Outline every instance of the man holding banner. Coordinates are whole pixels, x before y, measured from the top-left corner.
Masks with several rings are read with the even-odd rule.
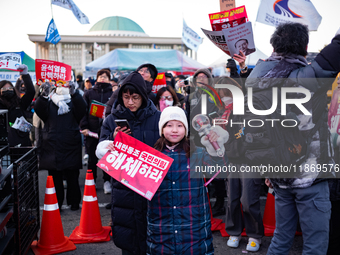
[[[114,151],[113,141],[119,131],[125,132],[140,141],[152,147],[159,138],[158,124],[160,115],[152,101],[148,97],[146,84],[140,72],[134,71],[124,80],[118,94],[118,97],[109,116],[105,120],[101,129],[100,143],[98,145],[96,155],[101,159],[109,149]],[[111,211],[112,221],[112,235],[115,245],[123,250],[123,254],[127,254],[142,255],[146,254],[146,246],[147,224],[146,214],[147,210],[147,199],[115,180],[112,180],[112,207]],[[125,127],[121,128],[117,127],[116,120],[122,120],[126,120],[131,130]]]

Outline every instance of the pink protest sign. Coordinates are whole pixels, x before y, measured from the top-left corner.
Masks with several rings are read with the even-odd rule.
[[[104,170],[108,174],[121,183],[149,200],[151,200],[167,173],[173,161],[174,160],[151,147],[128,135],[122,132],[118,132],[114,142],[115,147],[115,151],[106,153],[98,163],[97,166]]]

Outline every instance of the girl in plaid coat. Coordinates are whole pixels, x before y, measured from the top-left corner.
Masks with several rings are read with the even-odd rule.
[[[205,149],[201,148],[192,149],[190,154],[190,145],[187,139],[188,131],[188,124],[186,116],[182,108],[169,106],[163,111],[160,118],[159,125],[160,134],[161,138],[155,143],[155,148],[170,157],[174,160],[168,172],[155,195],[151,201],[149,201],[147,218],[148,222],[147,243],[147,254],[191,254],[195,255],[206,254],[214,254],[214,250],[212,240],[210,210],[206,187],[204,187],[204,181],[200,174],[196,177],[190,170],[190,165],[203,166],[211,162],[211,158]],[[217,139],[218,135],[212,131],[209,140],[213,141]]]

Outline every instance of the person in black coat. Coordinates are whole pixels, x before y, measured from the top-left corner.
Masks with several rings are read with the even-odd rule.
[[[97,165],[98,160],[95,154],[95,151],[98,143],[98,139],[93,137],[89,136],[90,131],[98,134],[99,137],[100,133],[100,129],[103,121],[103,119],[90,115],[89,112],[92,100],[94,100],[105,104],[110,98],[112,94],[112,87],[110,83],[110,71],[107,69],[102,69],[97,72],[97,80],[95,85],[92,89],[85,91],[84,95],[84,99],[87,104],[86,112],[88,113],[83,117],[80,123],[81,132],[86,138],[85,145],[87,154],[89,155],[88,162],[88,169],[92,170],[95,182],[97,178]],[[111,177],[103,173],[104,185],[106,181],[109,185],[110,178]]]
[[[15,89],[13,85],[10,81],[6,80],[2,80],[0,83],[0,109],[8,110],[8,136],[9,146],[12,147],[19,145],[24,146],[32,146],[29,136],[29,132],[24,132],[19,130],[12,127],[16,120],[18,118],[22,117],[27,118],[26,114],[26,110],[30,105],[34,97],[35,92],[33,84],[30,76],[28,73],[28,69],[26,65],[20,65],[18,70],[22,70],[21,73],[22,77],[25,87],[25,94],[20,98],[19,93]]]
[[[67,194],[66,196],[67,204],[71,206],[71,210],[75,210],[79,209],[79,204],[81,200],[81,194],[78,180],[79,176],[79,171],[82,167],[82,146],[81,137],[79,129],[79,122],[86,113],[86,103],[75,88],[74,82],[69,81],[70,87],[57,87],[56,92],[49,93],[51,85],[48,83],[41,84],[41,94],[37,99],[35,105],[35,111],[39,118],[44,122],[44,126],[41,131],[41,139],[38,145],[39,165],[39,169],[48,170],[49,174],[53,176],[59,208],[61,209],[64,198],[63,173],[66,177],[67,183]]]
[[[100,142],[97,148],[96,154],[100,159],[110,148],[106,146],[113,146],[113,141],[118,131],[120,130],[132,136],[142,142],[152,147],[159,138],[159,130],[158,125],[160,114],[153,103],[148,97],[146,90],[146,85],[144,79],[138,72],[134,71],[125,79],[119,91],[118,98],[113,107],[112,112],[104,121],[101,131]],[[147,209],[147,200],[118,181],[112,179],[112,205],[111,209],[112,223],[112,235],[115,245],[123,250],[123,254],[146,255],[146,249],[147,221],[146,217]],[[115,125],[115,119],[127,119],[131,130],[121,129]]]
[[[83,92],[85,88],[84,85],[84,83],[82,75],[78,74],[80,75],[77,75],[76,80],[78,84],[79,90],[80,88]]]

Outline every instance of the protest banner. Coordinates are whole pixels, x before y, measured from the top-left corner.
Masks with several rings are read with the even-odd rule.
[[[182,36],[182,40],[186,46],[195,51],[198,51],[198,48],[200,44],[202,44],[203,39],[193,30],[190,27],[189,28],[183,18],[183,25]]]
[[[251,22],[247,22],[243,24],[241,24],[241,25],[222,30],[226,40],[227,45],[231,55],[232,56],[235,54],[239,54],[240,50],[246,55],[248,55],[256,51],[254,41]]]
[[[9,71],[7,72],[3,71],[5,72],[0,72],[0,81],[3,80],[7,80],[13,82],[11,83],[15,83],[20,76],[20,72],[19,71],[17,72]],[[36,83],[36,76],[35,72],[28,72],[28,74],[30,74],[33,84]]]
[[[210,21],[213,31],[220,31],[223,29],[228,29],[226,28],[237,26],[244,23],[248,22],[248,19],[245,6],[241,6],[226,11],[215,13],[209,14],[209,17]]]
[[[337,90],[334,90],[328,113],[328,124],[331,131],[331,133],[338,133],[340,136],[340,89],[335,89]]]
[[[89,114],[96,117],[100,118],[105,119],[105,113],[106,107],[107,105],[102,103],[92,99],[91,104],[89,111]]]
[[[39,84],[45,82],[53,82],[58,86],[63,86],[67,83],[65,82],[71,80],[71,75],[72,67],[69,65],[60,62],[49,60],[40,59],[36,59],[35,61],[36,79]]]
[[[24,53],[22,52],[0,52],[0,69],[4,69],[8,70],[17,71],[17,67],[22,64],[22,60],[24,56]]]
[[[209,31],[202,28],[201,28],[204,33],[210,40],[216,46],[222,50],[222,51],[231,56],[225,38],[223,31]]]
[[[220,0],[220,10],[221,12],[229,10],[235,8],[235,0]]]
[[[158,73],[158,74],[154,82],[152,87],[152,91],[153,93],[157,93],[160,88],[165,87],[167,86],[166,81],[165,73]]]
[[[273,26],[277,26],[283,23],[291,22],[295,23],[295,22],[307,25],[310,31],[316,31],[321,22],[322,18],[310,0],[279,1],[275,0],[262,0],[259,7],[256,21],[262,23]]]
[[[121,183],[149,200],[151,200],[167,173],[173,161],[174,160],[151,147],[132,137],[120,131],[119,131],[114,141],[115,150],[112,152],[108,151],[98,163],[97,166],[104,170],[108,174]]]
[[[74,0],[51,0],[51,4],[53,4],[64,8],[72,11],[74,15],[81,24],[90,24],[90,23],[87,16],[83,13],[81,11],[73,1]]]

